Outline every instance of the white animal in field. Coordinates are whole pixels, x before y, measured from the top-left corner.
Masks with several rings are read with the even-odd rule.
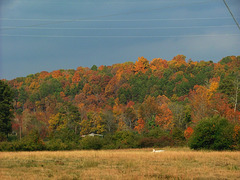
[[[159,152],[164,152],[164,150],[157,150],[153,149],[154,154],[156,151],[156,153]]]

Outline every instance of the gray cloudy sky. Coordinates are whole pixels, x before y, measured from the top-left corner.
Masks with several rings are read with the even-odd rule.
[[[59,69],[75,69],[79,66],[90,67],[94,64],[98,66],[103,65],[110,65],[130,61],[135,62],[139,56],[143,56],[149,60],[160,57],[169,60],[178,54],[184,54],[187,58],[195,61],[204,60],[213,60],[215,63],[223,57],[230,55],[240,55],[240,32],[224,4],[222,0],[119,0],[10,0],[0,0],[0,78],[12,79],[43,71],[51,71]],[[240,0],[226,0],[239,23],[240,21]]]

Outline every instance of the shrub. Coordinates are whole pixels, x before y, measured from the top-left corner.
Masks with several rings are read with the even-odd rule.
[[[103,146],[103,139],[99,137],[95,137],[87,136],[88,137],[84,137],[80,142],[82,150],[83,149],[87,149],[87,150],[91,149],[98,150],[102,148]]]
[[[173,146],[174,145],[174,141],[171,137],[165,136],[161,136],[163,137],[158,138],[157,142],[155,144],[156,147],[160,147]]]
[[[139,145],[141,148],[151,147],[154,147],[155,141],[156,143],[156,138],[150,137],[145,137],[141,139],[140,138]]]
[[[115,143],[113,139],[113,135],[111,134],[106,134],[103,139],[103,145],[102,149],[116,149],[116,147]]]
[[[0,142],[6,141],[7,140],[7,136],[2,132],[0,132]]]
[[[171,135],[174,141],[174,144],[177,146],[184,145],[186,141],[184,135],[184,131],[183,131],[179,128],[175,127],[172,131]]]
[[[160,147],[173,146],[174,142],[173,139],[167,136],[163,136],[159,138],[147,137],[140,139],[139,144],[139,145],[141,148],[150,147]]]
[[[201,149],[220,150],[227,150],[232,149],[233,145],[233,125],[229,123],[229,121],[224,118],[218,117],[220,116],[216,116],[211,118],[200,121],[195,128],[193,134],[189,140],[189,144],[190,148],[195,149]]]
[[[50,140],[54,140],[52,141],[59,139],[64,143],[72,142],[76,142],[76,143],[80,140],[80,136],[74,133],[74,131],[66,128],[60,130],[59,131],[55,131],[55,132],[51,134],[50,139]]]
[[[58,150],[68,150],[79,149],[80,144],[79,142],[80,138],[79,135],[75,134],[74,131],[70,130],[66,128],[64,129],[62,129],[51,134],[50,139],[47,143],[46,141],[46,146],[47,150],[53,151]]]
[[[148,133],[144,135],[147,137],[150,137],[159,138],[163,136],[168,136],[169,134],[169,132],[167,132],[162,129],[158,127],[153,127],[155,128],[150,129]]]
[[[40,137],[40,135],[38,131],[36,130],[31,131],[27,136],[26,136],[21,140],[19,142],[15,142],[15,146],[16,150],[28,151],[45,150],[45,145]]]
[[[0,142],[0,151],[15,151],[14,145],[13,144],[15,143],[4,142]]]
[[[0,150],[3,151],[30,151],[45,150],[45,145],[41,139],[40,140],[40,136],[38,132],[39,131],[33,130],[26,136],[21,140],[19,141],[8,142],[4,142],[0,143]]]
[[[234,130],[233,138],[234,142],[234,149],[239,150],[240,150],[240,125],[235,125]]]
[[[128,148],[135,148],[139,147],[139,136],[138,134],[131,131],[117,131],[113,136],[113,140],[115,144],[115,146],[117,149]]]
[[[17,135],[9,134],[7,138],[8,142],[11,142],[19,140],[18,139]]]
[[[63,143],[61,139],[53,139],[55,140],[51,140],[47,142],[46,143],[46,149],[50,151],[64,150],[68,150],[71,149],[67,144]]]

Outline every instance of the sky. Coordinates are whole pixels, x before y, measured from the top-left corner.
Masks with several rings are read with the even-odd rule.
[[[211,60],[217,62],[224,57],[231,55],[240,55],[240,31],[223,2],[222,0],[110,0],[4,0],[0,0],[0,79],[6,79],[10,80],[19,77],[23,77],[43,71],[50,71],[61,69],[75,69],[80,66],[85,67],[92,67],[92,65],[110,65],[127,62],[135,62],[138,58],[143,56],[150,61],[154,58],[161,58],[170,60],[179,53],[185,55],[187,60],[199,61],[203,60],[207,61]],[[226,0],[237,21],[240,23],[240,0]]]

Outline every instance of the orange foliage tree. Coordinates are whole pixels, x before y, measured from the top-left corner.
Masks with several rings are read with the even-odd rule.
[[[219,84],[219,78],[217,78],[210,80],[210,82],[209,86],[210,87],[204,86],[195,85],[193,90],[191,90],[189,94],[190,103],[192,110],[192,118],[193,122],[197,122],[202,119],[213,115],[217,112],[215,108],[214,109],[213,98],[214,100],[213,96],[216,92]]]
[[[186,139],[187,140],[190,138],[194,131],[191,127],[188,127],[184,132],[184,136]]]
[[[172,122],[173,118],[173,115],[170,109],[169,109],[167,104],[162,104],[159,108],[161,112],[162,113],[157,114],[155,120],[156,124],[162,128],[163,129],[171,129],[173,126]]]
[[[134,129],[138,131],[139,135],[140,134],[144,131],[145,125],[145,121],[141,118],[140,117],[137,121],[137,124]]]
[[[134,69],[135,73],[141,72],[144,73],[148,70],[149,66],[149,61],[143,57],[139,57],[138,59],[139,60],[135,62],[135,64]]]

